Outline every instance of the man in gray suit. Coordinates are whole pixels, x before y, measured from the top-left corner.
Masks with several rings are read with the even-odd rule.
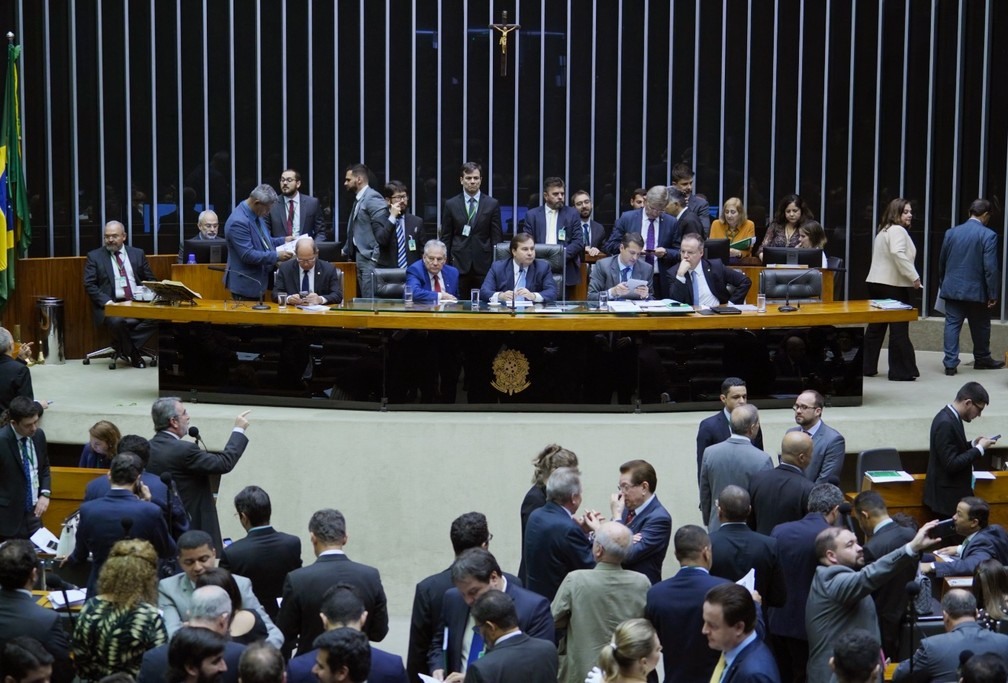
[[[593,266],[588,287],[588,300],[598,301],[600,292],[607,291],[611,299],[649,299],[652,295],[653,267],[639,257],[644,249],[644,241],[639,232],[629,232],[624,234],[620,243],[619,254],[602,259]],[[644,280],[647,284],[630,289],[627,283],[630,280]]]
[[[823,396],[816,390],[807,390],[798,396],[794,405],[795,421],[798,426],[790,429],[789,432],[802,431],[810,435],[813,442],[812,460],[804,472],[807,478],[816,483],[824,483],[834,476],[838,482],[842,470],[845,453],[845,439],[839,432],[825,424],[821,418],[824,405]]]
[[[700,504],[704,522],[711,533],[720,527],[719,515],[713,508],[717,497],[728,485],[736,485],[748,490],[752,474],[774,468],[768,454],[753,445],[752,440],[760,429],[758,409],[752,404],[740,404],[732,411],[730,420],[732,433],[724,442],[710,446],[704,452],[700,474]]]
[[[970,205],[970,218],[965,222],[946,231],[940,253],[938,269],[939,289],[945,301],[944,364],[946,376],[956,374],[959,361],[959,337],[964,320],[968,320],[973,345],[974,369],[996,369],[1004,367],[1004,361],[993,359],[990,349],[991,312],[997,304],[997,295],[1000,290],[1000,274],[997,253],[997,234],[987,227],[991,214],[991,203],[984,199],[977,199]]]
[[[938,544],[941,540],[928,537],[927,532],[937,524],[939,520],[933,520],[920,528],[912,541],[883,556],[871,564],[864,567],[863,552],[854,533],[845,528],[827,527],[816,536],[815,549],[819,563],[811,585],[805,612],[805,625],[809,640],[809,656],[807,670],[807,683],[828,683],[832,674],[829,664],[833,646],[840,635],[854,628],[864,629],[875,638],[880,638],[876,612],[871,593],[885,583],[895,572],[916,562],[919,552]]]
[[[326,235],[320,203],[316,198],[300,193],[301,181],[301,174],[293,169],[285,169],[281,174],[279,183],[281,198],[272,206],[269,216],[271,234],[275,237],[310,235],[317,241],[323,241]]]
[[[972,593],[962,589],[953,589],[946,593],[942,600],[942,617],[946,633],[925,638],[913,655],[912,664],[910,660],[901,662],[893,674],[893,681],[915,680],[924,681],[958,681],[958,669],[960,665],[960,653],[966,649],[976,654],[993,653],[1008,661],[1008,636],[983,629],[976,621],[977,602]]]
[[[388,219],[390,212],[382,194],[369,186],[369,169],[359,162],[348,167],[345,174],[344,188],[354,194],[355,200],[349,215],[347,240],[343,248],[344,253],[356,263],[360,295],[365,298],[374,298],[373,270],[377,267],[396,267],[390,247],[394,225]]]

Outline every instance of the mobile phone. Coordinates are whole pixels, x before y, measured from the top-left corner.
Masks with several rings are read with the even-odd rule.
[[[993,436],[987,438],[992,441],[998,441],[1001,437],[1001,435],[1000,434]]]
[[[931,538],[944,538],[955,534],[955,519],[948,519],[940,522],[929,530],[928,529],[927,536]]]

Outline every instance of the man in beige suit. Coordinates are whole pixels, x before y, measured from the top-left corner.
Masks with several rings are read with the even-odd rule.
[[[596,531],[592,552],[597,564],[594,568],[572,571],[564,578],[552,603],[551,610],[557,629],[566,628],[566,649],[561,642],[558,683],[582,683],[587,673],[596,665],[600,649],[609,642],[617,625],[628,619],[643,617],[647,591],[652,587],[647,577],[639,572],[622,569],[621,565],[627,556],[632,543],[632,534],[628,527],[618,522],[606,522]]]

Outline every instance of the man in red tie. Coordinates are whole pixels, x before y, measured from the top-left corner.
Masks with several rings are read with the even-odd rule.
[[[132,301],[144,281],[156,280],[144,253],[141,249],[125,245],[126,233],[123,224],[117,221],[109,221],[104,228],[104,246],[89,252],[84,269],[84,287],[92,303],[94,321],[96,325],[104,324],[108,329],[115,347],[130,360],[133,367],[142,368],[147,367],[139,351],[157,329],[153,321],[131,318],[106,316],[104,309],[107,304],[115,302]]]
[[[325,241],[326,234],[320,202],[315,198],[299,192],[302,184],[300,172],[293,169],[286,169],[281,174],[279,182],[280,192],[279,200],[272,205],[269,217],[271,236],[278,237],[309,235],[320,241]]]

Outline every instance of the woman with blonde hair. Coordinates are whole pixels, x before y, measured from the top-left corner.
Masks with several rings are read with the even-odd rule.
[[[100,572],[98,580],[98,594],[87,601],[77,619],[73,635],[72,650],[79,677],[83,681],[96,681],[112,673],[125,672],[135,677],[138,673],[144,652],[168,641],[164,622],[157,608],[157,553],[149,542],[139,539],[125,539],[115,544]]]
[[[603,647],[599,656],[598,667],[605,683],[647,682],[649,674],[655,670],[661,654],[662,648],[652,624],[646,619],[637,618],[622,622],[615,630],[610,643]]]
[[[534,468],[531,487],[524,497],[520,509],[522,540],[522,549],[524,545],[525,531],[529,516],[536,510],[546,505],[546,482],[553,471],[561,467],[578,468],[578,460],[576,454],[555,443],[546,446],[532,461]],[[526,579],[525,570],[524,549],[523,549],[520,563],[518,576],[524,583]]]
[[[728,239],[731,245],[749,238],[749,245],[743,249],[730,248],[730,256],[733,262],[739,259],[750,257],[755,243],[755,227],[752,221],[748,220],[745,207],[740,199],[736,197],[731,197],[724,202],[719,219],[712,221],[709,238],[714,239]]]
[[[118,453],[118,445],[122,435],[116,425],[106,420],[99,420],[89,430],[89,441],[83,448],[78,467],[108,469],[112,460]]]

